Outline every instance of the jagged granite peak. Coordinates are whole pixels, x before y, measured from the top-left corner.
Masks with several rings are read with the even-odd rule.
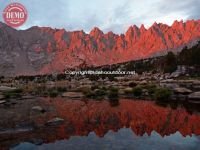
[[[97,27],[95,27],[91,30],[90,35],[91,36],[95,37],[102,36],[104,34],[103,31],[102,31]]]
[[[147,30],[144,25],[145,24],[141,24],[140,29],[140,31],[141,33],[146,31]]]

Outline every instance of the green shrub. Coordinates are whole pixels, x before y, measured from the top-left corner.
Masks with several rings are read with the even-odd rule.
[[[95,96],[105,96],[106,95],[106,91],[102,89],[98,89],[96,90],[95,91]]]
[[[24,91],[21,89],[13,89],[15,90],[7,91],[3,92],[4,97],[7,98],[13,98],[20,97],[22,92]]]
[[[86,98],[94,98],[95,96],[94,92],[91,91],[93,90],[88,89],[86,90],[84,90],[83,93],[84,94]]]
[[[40,95],[41,95],[48,89],[44,86],[37,86],[39,87],[35,87],[33,91],[35,93],[33,94]]]
[[[119,95],[118,93],[118,89],[116,88],[111,87],[109,90],[108,94],[108,98],[111,100],[118,99]]]
[[[21,89],[15,89],[9,92],[16,93],[22,93],[24,91]]]
[[[134,90],[132,91],[134,95],[134,96],[138,97],[142,95],[142,87],[138,86],[132,89]]]
[[[101,89],[105,91],[107,91],[107,89],[104,85]]]
[[[52,99],[53,98],[58,96],[58,92],[54,90],[53,91],[49,91],[49,95]]]
[[[53,87],[53,88],[48,89],[47,92],[48,90],[48,95],[53,98],[58,96],[59,94],[56,88]],[[41,93],[44,94],[46,92],[44,91]]]
[[[158,101],[161,101],[164,100],[162,101],[169,100],[169,98],[170,98],[172,94],[171,90],[170,90],[166,88],[160,88],[156,90],[154,94],[154,99]]]
[[[65,87],[58,87],[57,90],[58,92],[63,93],[61,92],[66,92],[67,90],[67,88]]]
[[[46,91],[44,91],[43,94],[44,97],[48,97],[49,93]]]
[[[3,94],[6,99],[11,98],[12,97],[12,93],[6,92],[3,93]]]
[[[145,88],[147,89],[150,96],[154,95],[155,91],[156,93],[157,87],[157,86],[153,84],[149,84],[151,85],[147,85]]]
[[[87,98],[100,99],[101,99],[107,94],[105,90],[103,89],[97,89],[93,91],[89,89],[88,90],[83,92],[83,93]]]

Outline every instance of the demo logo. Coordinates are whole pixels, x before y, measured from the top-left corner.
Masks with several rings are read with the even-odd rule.
[[[26,22],[28,16],[26,8],[21,4],[19,3],[13,3],[9,4],[4,10],[3,13],[3,18],[6,24],[12,27],[15,27],[16,28],[22,25]]]

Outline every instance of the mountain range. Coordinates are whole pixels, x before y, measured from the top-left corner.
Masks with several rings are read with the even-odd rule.
[[[96,27],[88,34],[83,31],[67,31],[64,29],[53,29],[49,27],[42,27],[34,26],[26,30],[17,30],[12,28],[1,22],[0,23],[0,75],[8,76],[41,74],[52,73],[58,73],[62,72],[67,68],[72,68],[84,66],[97,66],[114,64],[118,63],[161,55],[165,54],[169,51],[177,52],[187,45],[194,45],[200,38],[200,20],[189,20],[185,22],[181,21],[176,21],[170,26],[160,23],[155,23],[147,29],[142,24],[140,28],[135,25],[130,26],[125,34],[116,34],[112,32],[104,33],[98,28]]]

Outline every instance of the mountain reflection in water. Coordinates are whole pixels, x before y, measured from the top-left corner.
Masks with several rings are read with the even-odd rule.
[[[37,115],[32,117],[32,121],[38,126],[34,130],[27,132],[11,134],[4,134],[0,135],[0,139],[5,142],[0,142],[1,147],[11,146],[18,143],[18,145],[12,147],[17,150],[30,149],[53,149],[58,148],[59,150],[72,149],[139,149],[143,150],[150,149],[200,149],[199,142],[200,144],[200,116],[198,113],[190,114],[183,108],[172,109],[169,107],[164,108],[157,105],[152,102],[147,101],[121,100],[119,101],[119,105],[112,107],[108,101],[90,101],[68,100],[60,98],[52,99],[48,98],[44,98],[39,101],[41,106],[48,108],[47,112],[42,115]],[[56,126],[46,126],[45,123],[55,117],[63,118],[65,120],[63,124]],[[43,145],[35,145],[39,143]],[[41,143],[37,141],[42,141]]]

